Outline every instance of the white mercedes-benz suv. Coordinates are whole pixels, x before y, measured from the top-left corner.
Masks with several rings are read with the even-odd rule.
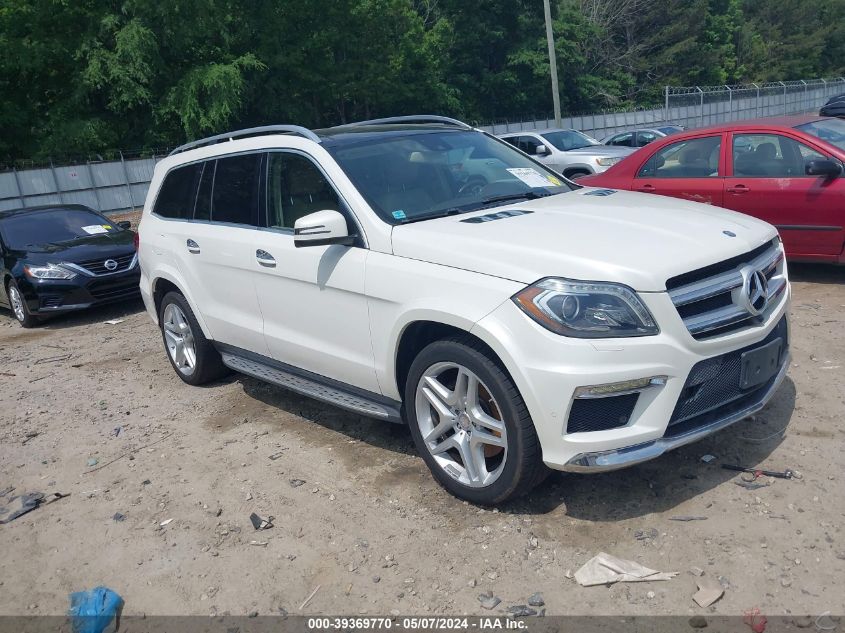
[[[777,389],[788,367],[788,307],[790,292],[782,245],[772,225],[738,213],[676,199],[577,186],[501,140],[450,118],[417,116],[376,120],[315,131],[295,126],[255,128],[198,141],[179,148],[156,166],[139,229],[141,289],[148,312],[161,328],[165,349],[179,377],[195,386],[234,370],[363,415],[408,424],[419,452],[441,485],[457,496],[479,504],[495,504],[530,490],[551,469],[588,473],[615,469],[647,460],[735,423],[762,408]]]

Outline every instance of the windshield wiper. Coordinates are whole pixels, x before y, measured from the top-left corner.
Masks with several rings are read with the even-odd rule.
[[[538,193],[534,191],[528,191],[519,193],[499,195],[485,198],[481,201],[486,205],[501,202],[505,202],[513,200],[526,199],[531,200],[549,196],[551,193]]]
[[[450,208],[438,211],[428,214],[416,217],[407,218],[398,223],[402,225],[422,221],[446,217],[460,214],[475,210],[476,209],[455,207]]]

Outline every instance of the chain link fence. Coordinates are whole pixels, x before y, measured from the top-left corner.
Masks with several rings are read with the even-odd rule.
[[[664,104],[650,107],[621,111],[603,111],[562,117],[561,127],[577,129],[600,139],[630,129],[672,124],[693,128],[745,119],[803,113],[815,113],[833,95],[845,93],[845,78],[839,78],[773,82],[761,84],[679,87],[667,86],[664,91]],[[534,130],[556,127],[552,115],[488,121],[479,127],[495,134]]]
[[[691,128],[746,119],[817,111],[831,96],[845,92],[845,78],[835,78],[724,86],[665,87],[663,105],[623,111],[606,111],[563,117],[561,127],[578,129],[600,139],[628,129],[650,127],[669,123]],[[52,163],[0,165],[0,210],[51,204],[74,203],[83,204],[107,213],[131,210],[143,205],[156,162],[167,155],[167,149],[138,152],[118,152],[62,165]],[[556,125],[552,116],[489,122],[479,127],[495,134],[550,128]]]

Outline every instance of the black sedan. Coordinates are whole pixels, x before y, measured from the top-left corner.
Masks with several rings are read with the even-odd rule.
[[[5,292],[0,293],[0,304],[9,308],[23,327],[33,327],[43,316],[89,307],[93,305],[132,298],[138,296],[140,274],[133,231],[129,230],[130,222],[113,223],[104,216],[83,205],[55,205],[0,212],[0,278]]]
[[[843,93],[830,98],[820,110],[819,114],[822,116],[827,116],[845,118],[845,93]]]

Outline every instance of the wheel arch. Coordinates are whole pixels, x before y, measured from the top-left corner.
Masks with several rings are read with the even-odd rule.
[[[457,336],[464,337],[476,343],[505,374],[511,377],[511,373],[503,360],[491,345],[481,337],[471,331],[471,323],[467,328],[460,325],[430,318],[413,320],[406,324],[398,338],[394,360],[393,377],[397,391],[400,395],[404,394],[405,385],[411,365],[420,351],[433,342]]]
[[[588,174],[592,174],[597,173],[587,164],[572,164],[567,166],[563,169],[562,173],[565,177],[569,178],[571,175],[585,172]]]
[[[177,292],[185,298],[192,310],[196,319],[200,326],[204,335],[207,339],[212,340],[209,330],[204,320],[203,316],[191,294],[186,290],[187,286],[167,272],[162,271],[151,280],[151,296],[155,310],[156,322],[158,322],[158,316],[160,312],[161,302],[166,294],[172,291]]]

